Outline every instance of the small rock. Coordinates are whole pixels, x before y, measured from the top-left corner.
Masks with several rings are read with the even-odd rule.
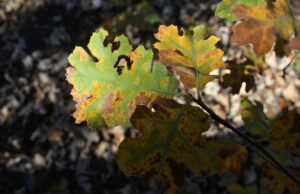
[[[35,155],[34,153],[33,161],[33,165],[38,168],[44,167],[46,164],[44,157],[40,154],[36,153]]]

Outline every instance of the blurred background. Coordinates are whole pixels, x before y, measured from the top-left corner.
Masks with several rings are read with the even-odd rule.
[[[154,41],[153,33],[157,32],[159,24],[174,24],[186,28],[190,28],[198,24],[205,23],[210,27],[213,33],[223,38],[219,46],[223,48],[229,48],[230,23],[226,23],[214,15],[214,11],[219,0],[64,0],[0,0],[0,194],[23,194],[27,193],[48,194],[108,194],[161,193],[159,187],[154,184],[147,185],[132,177],[126,177],[118,168],[116,160],[117,146],[129,132],[121,128],[116,128],[99,132],[94,132],[88,129],[85,123],[76,126],[71,115],[74,111],[74,103],[70,95],[71,87],[65,80],[65,68],[69,65],[67,58],[76,45],[86,46],[90,35],[100,27],[104,28],[114,35],[125,34],[134,46],[142,44],[149,49]],[[237,175],[226,175],[222,177],[190,177],[187,185],[200,193],[228,193],[227,187],[231,182],[239,181],[250,183],[255,183],[257,176],[255,167],[250,164]],[[276,113],[276,107],[285,106],[291,101],[300,102],[293,94],[298,91],[299,83],[295,85],[297,74],[297,70],[289,70],[287,75],[288,83],[284,80],[279,80],[283,90],[288,89],[284,98],[278,100],[276,91],[272,94],[277,102],[265,100]],[[238,107],[228,108],[230,102],[239,101],[238,96],[229,98],[222,96],[210,100],[215,111],[224,118],[229,117],[238,123],[239,119],[234,120]],[[207,87],[205,91],[207,95],[216,96],[220,92],[227,94],[216,84]],[[281,76],[283,65],[278,71],[269,71],[269,79],[260,81],[273,86],[277,73]],[[257,99],[264,99],[261,95],[267,95],[275,89],[272,87],[267,90],[262,86],[257,93]],[[233,49],[231,53],[239,53],[238,49]],[[227,49],[226,54],[230,53]]]

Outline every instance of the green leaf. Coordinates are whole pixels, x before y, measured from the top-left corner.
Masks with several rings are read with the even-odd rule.
[[[246,150],[240,146],[227,141],[207,141],[201,134],[209,128],[209,116],[199,108],[188,105],[181,105],[172,100],[160,99],[157,103],[156,111],[154,112],[144,106],[138,106],[131,119],[133,126],[143,134],[137,138],[127,138],[121,144],[118,151],[120,169],[128,175],[140,176],[146,180],[154,179],[161,183],[166,189],[166,194],[172,194],[177,192],[184,185],[184,169],[187,168],[192,171],[195,175],[210,175],[216,173],[222,173],[228,170],[234,172],[239,171],[240,165],[247,157]]]
[[[72,95],[76,103],[76,112],[73,114],[76,119],[76,124],[86,120],[93,129],[98,129],[104,126],[109,126],[123,125],[127,127],[131,125],[129,120],[137,105],[145,105],[149,107],[154,100],[158,97],[172,98],[176,94],[175,90],[177,86],[178,82],[174,77],[170,77],[166,68],[160,64],[156,64],[151,68],[153,54],[151,50],[146,50],[141,46],[133,51],[131,46],[125,36],[120,36],[116,37],[115,42],[119,42],[120,46],[117,50],[112,51],[112,44],[104,45],[104,42],[108,35],[108,31],[102,30],[93,34],[88,45],[89,50],[96,59],[95,61],[82,47],[77,47],[69,57],[69,61],[73,67],[68,67],[66,75],[67,79],[73,86]]]
[[[233,10],[234,10],[236,6],[241,4],[249,7],[260,6],[265,6],[266,3],[265,0],[223,0],[222,2],[218,4],[216,11],[216,14],[218,17],[226,19],[230,21],[234,21],[237,19],[236,16],[233,15]]]
[[[256,102],[256,104],[251,103],[250,101],[246,99],[242,101],[241,106],[242,110],[241,112],[242,118],[244,122],[244,126],[247,130],[249,132],[255,135],[259,135],[267,139],[269,138],[269,136],[271,124],[268,118],[264,113],[262,104],[258,102]]]
[[[300,71],[300,53],[298,53],[295,58],[295,60],[294,65],[296,70],[299,71]]]
[[[276,118],[271,122],[268,118],[264,113],[262,104],[258,102],[254,104],[247,100],[243,100],[241,105],[242,107],[241,115],[244,122],[244,127],[248,132],[265,141],[267,141],[272,145],[265,148],[282,164],[290,164],[292,158],[292,154],[300,154],[300,146],[298,145],[300,141],[300,131],[296,129],[299,124],[299,115],[294,111],[288,112]],[[257,160],[258,163],[261,163],[262,161]]]

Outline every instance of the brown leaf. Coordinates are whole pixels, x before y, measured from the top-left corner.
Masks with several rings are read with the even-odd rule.
[[[229,68],[231,72],[229,73],[231,74],[227,74],[224,76],[222,81],[220,81],[221,86],[225,88],[230,87],[232,88],[231,92],[234,94],[235,94],[239,93],[242,83],[245,82],[246,84],[246,91],[248,91],[252,88],[255,87],[255,83],[254,76],[251,72],[247,71],[247,66],[253,66],[253,64],[251,61],[247,60],[247,61],[240,63],[237,61],[231,61],[227,62]]]
[[[288,6],[285,0],[278,0],[274,3],[269,3],[264,7],[247,7],[243,5],[239,5],[235,8],[234,13],[235,16],[242,20],[241,22],[235,25],[232,29],[233,33],[232,37],[232,41],[236,42],[242,45],[252,44],[254,50],[257,55],[261,55],[265,54],[270,51],[278,36],[288,41],[293,34],[293,21],[290,15],[289,11]]]
[[[159,27],[158,33],[154,35],[159,42],[155,43],[154,46],[159,52],[160,61],[171,68],[173,72],[180,76],[180,79],[184,85],[188,88],[195,88],[193,87],[203,88],[205,84],[219,77],[209,74],[214,70],[221,68],[225,68],[226,64],[222,61],[223,53],[221,49],[216,48],[216,44],[219,40],[219,38],[215,36],[211,36],[205,40],[206,30],[205,26],[198,26],[193,28],[192,32],[181,29],[179,30],[175,25],[165,26],[163,25]]]
[[[289,46],[291,49],[300,50],[300,38],[294,38],[290,40],[289,45]]]
[[[290,111],[286,113],[275,119],[274,123],[273,124],[272,131],[270,135],[273,148],[279,150],[283,150],[288,151],[294,154],[300,155],[300,115],[295,111]]]
[[[299,194],[300,192],[300,187],[293,181],[283,173],[279,171],[270,165],[265,163],[263,165],[263,171],[265,174],[267,176],[271,178],[271,182],[268,184],[267,189],[273,194],[282,194],[286,193],[291,194]],[[292,174],[296,177],[300,178],[300,173],[298,172],[292,172]]]

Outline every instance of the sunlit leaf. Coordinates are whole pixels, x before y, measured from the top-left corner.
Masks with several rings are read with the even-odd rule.
[[[216,76],[209,75],[213,70],[226,67],[226,66],[222,60],[223,55],[223,51],[217,48],[216,48],[215,44],[219,41],[219,38],[215,36],[211,36],[207,39],[205,39],[206,34],[206,30],[204,26],[198,26],[193,28],[192,32],[187,31],[183,29],[178,29],[175,25],[165,26],[163,25],[159,27],[158,33],[154,35],[159,42],[155,43],[154,47],[158,49],[161,62],[165,64],[170,67],[176,74],[180,76],[180,79],[186,87],[191,88],[197,87],[202,89],[206,83],[216,78]],[[198,80],[197,78],[198,73]]]
[[[228,19],[226,20],[232,21],[236,20],[236,17],[232,13],[234,9],[237,5],[244,5],[248,7],[259,6],[263,6],[266,4],[265,0],[224,0],[218,4],[216,11],[216,15],[221,18]]]
[[[232,41],[236,42],[242,45],[252,44],[254,50],[257,55],[261,55],[266,53],[270,51],[278,36],[283,39],[288,40],[294,34],[293,21],[289,11],[287,1],[285,0],[278,0],[273,3],[269,3],[264,7],[249,7],[242,5],[237,5],[232,14],[243,21],[235,25],[232,29],[233,33],[232,37]]]
[[[114,126],[119,125],[130,126],[130,118],[135,109],[136,105],[142,105],[150,106],[153,101],[158,97],[172,98],[175,94],[175,90],[178,83],[176,79],[169,76],[166,67],[160,64],[156,64],[151,68],[153,54],[151,50],[146,50],[141,46],[133,51],[126,37],[120,36],[114,40],[120,44],[118,49],[112,51],[112,44],[104,45],[104,42],[108,35],[107,31],[102,29],[98,32],[93,34],[88,45],[89,50],[96,59],[95,61],[82,47],[77,47],[69,57],[69,61],[73,67],[68,67],[66,75],[67,79],[73,86],[72,95],[76,103],[76,111],[74,115],[77,124],[85,120],[93,128],[99,128],[103,126]]]
[[[226,171],[236,172],[239,171],[242,162],[248,157],[245,149],[238,145],[231,143],[231,141],[207,141],[201,134],[209,128],[209,116],[199,108],[188,105],[181,105],[171,100],[162,99],[157,102],[156,111],[154,112],[144,106],[138,106],[131,119],[133,126],[141,132],[141,136],[137,138],[129,138],[124,140],[119,147],[119,165],[122,171],[129,175],[139,176],[147,180],[154,179],[162,184],[166,189],[166,194],[172,194],[177,192],[184,184],[184,169],[186,168],[192,171],[196,175],[210,175],[216,173],[222,173]]]

